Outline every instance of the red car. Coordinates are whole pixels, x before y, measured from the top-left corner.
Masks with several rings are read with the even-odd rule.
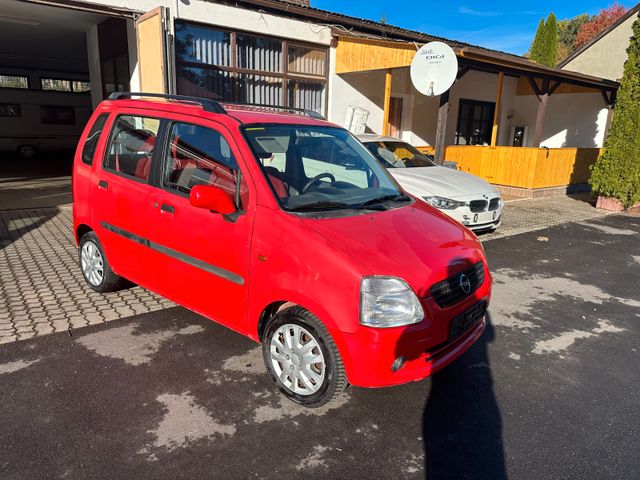
[[[364,387],[383,387],[423,379],[457,358],[477,340],[485,328],[484,314],[490,298],[491,280],[482,247],[472,232],[426,204],[407,195],[371,154],[348,131],[311,115],[268,108],[226,105],[200,98],[150,94],[117,93],[98,106],[84,131],[76,153],[73,173],[74,223],[81,269],[89,287],[98,292],[115,291],[134,282],[261,343],[266,367],[280,390],[291,399],[306,406],[320,406],[335,397],[349,384]]]

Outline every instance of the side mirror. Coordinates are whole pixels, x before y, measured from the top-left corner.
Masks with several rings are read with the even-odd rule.
[[[193,207],[204,208],[225,215],[233,214],[236,210],[235,206],[225,191],[218,187],[205,185],[196,185],[191,189],[190,196],[190,202]]]

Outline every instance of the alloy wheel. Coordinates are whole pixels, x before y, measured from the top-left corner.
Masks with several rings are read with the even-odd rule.
[[[96,287],[100,286],[104,277],[104,265],[102,255],[100,250],[94,242],[90,241],[86,241],[82,246],[81,255],[81,267],[86,280],[92,285]]]

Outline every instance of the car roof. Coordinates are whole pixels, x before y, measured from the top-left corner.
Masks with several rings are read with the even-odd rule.
[[[122,99],[108,99],[101,103],[106,107],[118,109],[119,108],[151,110],[161,112],[169,112],[218,119],[223,116],[244,124],[286,124],[328,126],[337,126],[325,120],[307,115],[303,112],[278,111],[272,108],[259,106],[227,104],[220,102],[220,106],[226,113],[220,113],[209,110],[204,106],[194,102],[182,101],[160,98],[124,98]]]
[[[289,112],[285,111],[281,112],[270,110],[266,107],[260,107],[233,105],[227,105],[223,103],[222,105],[229,114],[245,124],[290,124],[307,125],[330,126],[336,126],[330,122],[309,116],[302,113]]]
[[[371,134],[367,133],[368,134],[359,134],[355,136],[363,143],[372,142],[399,142],[408,143],[403,140],[395,137],[375,134]]]

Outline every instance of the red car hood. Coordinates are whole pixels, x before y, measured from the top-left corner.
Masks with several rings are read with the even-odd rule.
[[[411,205],[386,211],[338,218],[320,219],[305,219],[304,223],[325,237],[336,246],[349,254],[371,271],[367,274],[397,276],[407,281],[421,298],[427,296],[429,287],[434,283],[457,273],[484,258],[480,244],[474,234],[450,218],[422,202],[418,201]]]

